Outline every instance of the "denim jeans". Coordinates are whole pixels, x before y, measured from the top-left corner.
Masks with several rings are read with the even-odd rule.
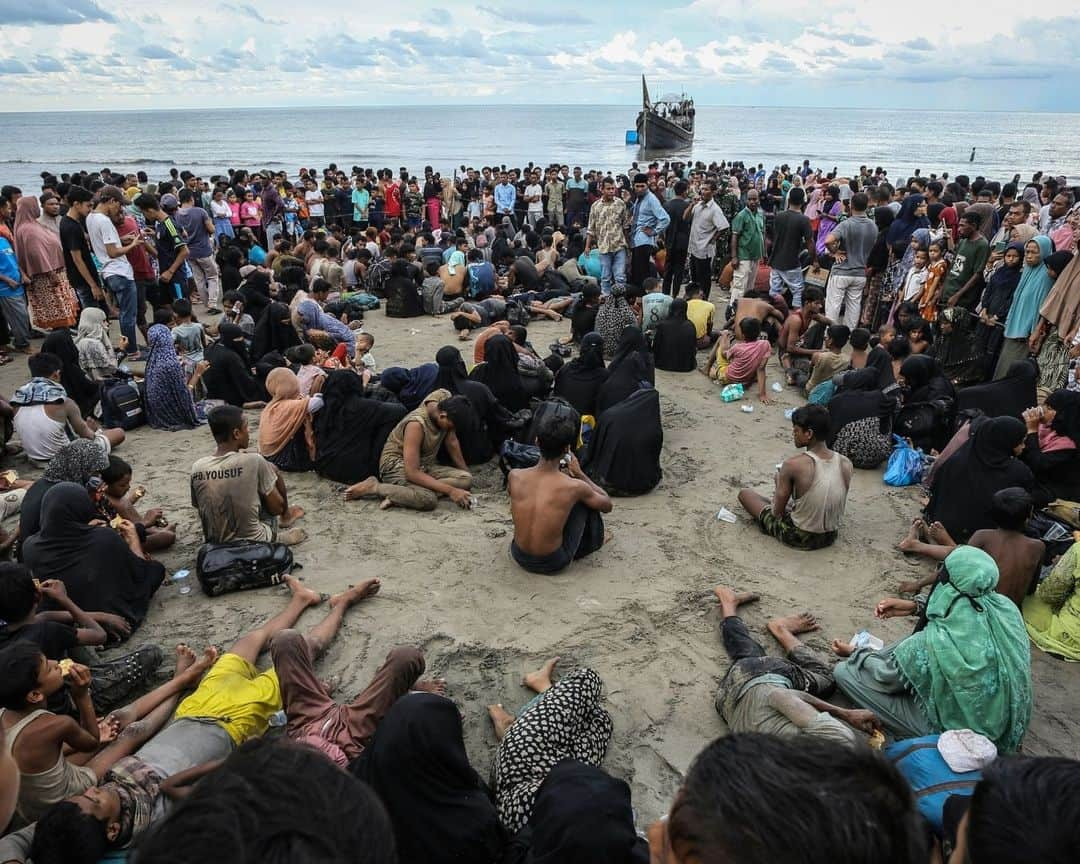
[[[134,352],[138,344],[136,326],[138,293],[135,281],[124,276],[114,274],[106,277],[105,282],[106,287],[115,297],[120,313],[120,325],[121,333],[128,339],[128,352]]]
[[[805,283],[803,272],[800,267],[790,270],[778,270],[774,268],[770,273],[770,279],[769,290],[770,294],[782,294],[785,286],[790,287],[792,294],[792,308],[799,309],[802,305],[802,294]]]
[[[600,253],[601,273],[601,294],[607,295],[611,294],[613,283],[625,289],[626,284],[626,263],[627,251],[625,247],[610,253]]]
[[[24,292],[16,296],[0,297],[0,309],[8,326],[9,332],[15,347],[20,348],[28,348],[31,331],[27,308],[27,303]]]
[[[273,251],[274,247],[273,244],[282,235],[283,227],[281,220],[274,220],[265,225],[266,247],[267,252]]]

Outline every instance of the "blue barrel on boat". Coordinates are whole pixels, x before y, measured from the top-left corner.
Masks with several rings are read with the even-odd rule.
[[[625,145],[636,145],[638,142],[638,134],[636,130],[627,130],[625,137]]]

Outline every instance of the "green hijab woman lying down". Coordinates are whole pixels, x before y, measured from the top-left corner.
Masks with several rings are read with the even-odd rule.
[[[882,650],[859,649],[834,668],[837,686],[857,705],[877,712],[889,733],[898,738],[918,737],[954,729],[971,729],[991,739],[1004,754],[1018,750],[1030,720],[1032,702],[1029,645],[1023,619],[1014,603],[994,591],[999,575],[995,561],[984,551],[968,546],[959,546],[945,559],[943,572],[927,602],[925,628]]]

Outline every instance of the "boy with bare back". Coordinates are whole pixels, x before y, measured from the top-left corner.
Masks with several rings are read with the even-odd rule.
[[[596,551],[610,538],[605,536],[601,514],[612,511],[612,503],[607,493],[588,478],[570,449],[578,437],[580,418],[577,412],[567,405],[560,405],[542,419],[536,434],[541,456],[539,463],[531,468],[514,470],[509,473],[508,488],[515,531],[510,553],[517,563],[530,572],[548,574],[560,571],[573,561]]]
[[[996,592],[1010,598],[1017,606],[1021,606],[1040,569],[1045,551],[1045,544],[1040,540],[1025,536],[1024,530],[1033,513],[1034,503],[1030,493],[1018,486],[1000,490],[992,496],[990,515],[998,528],[977,530],[970,538],[967,544],[987,552],[998,566],[1000,574]],[[900,542],[899,549],[904,552],[924,555],[937,562],[942,562],[958,545],[938,521],[928,527],[920,518],[913,522],[908,535]],[[897,589],[902,593],[918,593],[923,588],[936,582],[938,573],[936,569],[920,579],[901,582]]]

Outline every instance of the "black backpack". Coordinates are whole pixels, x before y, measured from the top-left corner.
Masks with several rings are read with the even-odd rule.
[[[514,300],[508,300],[506,304],[506,319],[510,325],[515,325],[528,326],[531,320],[531,314],[529,308]]]
[[[268,542],[246,541],[235,541],[227,543],[207,543],[200,547],[197,557],[196,574],[203,591],[209,596],[215,596],[236,591],[260,588],[280,584],[295,567],[291,549],[287,546]]]
[[[101,397],[100,401],[102,426],[106,428],[118,428],[129,430],[145,425],[146,420],[141,391],[134,382],[117,379],[110,379],[101,383]]]

